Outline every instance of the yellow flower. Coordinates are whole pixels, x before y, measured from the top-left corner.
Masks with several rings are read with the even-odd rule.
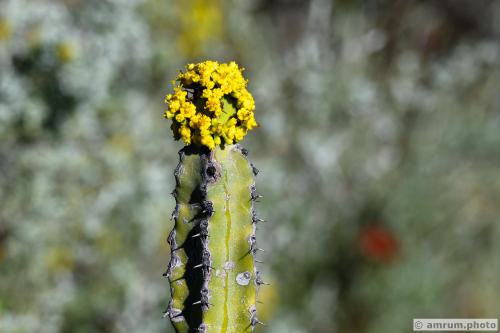
[[[7,40],[11,35],[11,28],[9,23],[5,20],[1,18],[0,19],[0,41],[5,40]]]
[[[180,109],[180,113],[186,118],[188,118],[196,114],[196,107],[191,103],[183,102],[181,105]]]
[[[179,20],[178,24],[179,30],[177,42],[181,52],[188,58],[196,58],[203,54],[206,50],[211,48],[214,44],[223,40],[224,34],[224,19],[223,2],[220,0],[178,0],[173,2],[177,4],[178,16]]]
[[[165,103],[168,103],[168,108],[163,115],[168,119],[172,119],[173,125],[174,137],[181,139],[188,145],[193,143],[214,149],[216,145],[229,144],[241,141],[246,135],[248,131],[258,126],[254,116],[255,103],[252,96],[246,88],[248,82],[242,75],[243,69],[234,62],[220,64],[215,61],[205,61],[200,63],[187,65],[184,72],[181,72],[173,83],[174,87],[173,92],[165,97]]]
[[[168,119],[169,119],[174,117],[174,113],[173,113],[168,110],[166,112],[165,110],[164,117]]]
[[[239,127],[240,128],[236,128],[235,131],[234,137],[236,141],[241,141],[244,137],[246,135],[246,131],[243,128]]]
[[[214,140],[211,135],[201,136],[201,144],[208,147],[209,149],[213,149],[215,148],[215,144]]]
[[[179,130],[180,137],[181,137],[185,144],[189,145],[191,142],[191,130],[188,128],[190,127],[182,126],[181,126]]]
[[[171,112],[175,112],[179,110],[180,106],[180,104],[179,100],[175,100],[171,101],[169,105],[169,109]]]
[[[74,46],[70,43],[66,42],[61,42],[63,43],[59,43],[56,47],[56,53],[57,57],[60,61],[64,63],[72,61],[75,58],[76,54]]]
[[[177,114],[175,117],[175,120],[180,123],[182,123],[184,121],[185,117],[181,114]]]

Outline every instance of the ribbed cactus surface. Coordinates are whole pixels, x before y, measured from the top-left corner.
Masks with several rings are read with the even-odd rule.
[[[180,151],[180,162],[175,171],[176,187],[174,194],[176,201],[176,206],[173,216],[176,225],[168,237],[172,250],[170,263],[166,273],[170,282],[172,298],[166,313],[170,318],[177,332],[224,332],[229,333],[250,332],[258,322],[256,314],[256,296],[259,285],[263,283],[255,266],[254,257],[257,250],[255,238],[255,227],[258,220],[254,211],[253,204],[258,197],[255,192],[254,178],[256,170],[246,157],[246,150],[237,145],[226,145],[212,150],[197,146],[187,146]]]
[[[247,151],[236,144],[244,138],[249,131],[258,126],[253,113],[255,106],[253,98],[246,88],[248,81],[242,75],[243,70],[234,61],[226,64],[213,61],[205,61],[197,64],[189,64],[177,76],[172,93],[167,95],[165,101],[169,104],[164,116],[173,121],[171,126],[175,139],[182,139],[186,146],[180,152],[180,162],[175,171],[176,187],[174,192],[176,207],[173,215],[175,226],[168,238],[171,248],[171,260],[165,275],[169,278],[172,298],[166,312],[178,333],[197,332],[232,333],[251,332],[258,322],[256,311],[257,288],[263,283],[255,266],[256,243],[255,232],[258,219],[254,211],[253,204],[258,197],[255,192],[254,177],[258,172],[247,159]]]

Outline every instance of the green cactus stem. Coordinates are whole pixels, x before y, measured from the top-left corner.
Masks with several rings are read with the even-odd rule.
[[[255,226],[258,221],[254,212],[253,203],[258,197],[255,192],[254,176],[257,171],[247,159],[246,150],[237,145],[230,145],[223,148],[218,147],[212,151],[202,148],[186,147],[180,151],[180,162],[175,172],[177,186],[174,192],[177,204],[174,212],[175,226],[168,238],[172,250],[170,263],[166,274],[170,281],[172,298],[166,313],[170,318],[177,332],[250,332],[259,321],[256,316],[256,300],[258,287],[263,283],[255,266],[254,257],[257,250],[255,238]]]
[[[231,333],[251,332],[260,322],[257,317],[256,304],[259,286],[263,283],[255,266],[256,242],[256,223],[262,221],[256,217],[253,205],[259,197],[255,191],[254,177],[258,172],[248,160],[246,149],[235,143],[243,139],[249,130],[257,126],[253,113],[254,105],[253,97],[246,89],[247,80],[242,77],[242,70],[234,63],[220,64],[211,60],[194,65],[190,63],[177,79],[180,83],[165,99],[170,104],[164,116],[171,120],[175,139],[182,139],[187,146],[180,151],[180,162],[175,170],[176,186],[174,193],[176,205],[173,215],[175,225],[168,238],[171,249],[171,260],[165,274],[170,281],[171,299],[165,313],[171,320],[178,333],[204,332]]]

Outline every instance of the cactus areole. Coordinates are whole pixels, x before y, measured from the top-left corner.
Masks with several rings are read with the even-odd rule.
[[[175,140],[182,139],[186,145],[179,153],[180,161],[175,171],[176,187],[173,194],[177,203],[172,215],[175,225],[168,238],[171,249],[171,258],[165,275],[170,281],[171,300],[165,312],[178,333],[190,332],[229,333],[251,332],[260,322],[257,317],[256,303],[259,286],[263,284],[255,265],[255,255],[257,250],[255,232],[258,219],[254,210],[254,202],[260,197],[256,194],[254,180],[257,170],[247,159],[248,152],[238,144],[251,129],[257,126],[254,116],[254,100],[246,88],[247,82],[242,75],[243,70],[235,63],[223,64],[213,61],[207,61],[188,65],[174,83],[174,91],[166,97],[165,102],[169,104],[164,116],[171,121]]]

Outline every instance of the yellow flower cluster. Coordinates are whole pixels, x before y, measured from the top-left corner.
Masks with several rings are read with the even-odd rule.
[[[175,139],[182,139],[186,145],[197,144],[213,149],[220,144],[232,144],[242,140],[248,131],[258,126],[253,113],[255,106],[253,98],[246,88],[247,83],[242,74],[243,68],[239,68],[235,62],[225,63],[219,63],[215,61],[207,61],[196,64],[189,64],[184,71],[179,74],[177,78],[179,85],[174,84],[174,91],[166,96],[165,102],[169,104],[164,116],[173,121],[172,127]]]

